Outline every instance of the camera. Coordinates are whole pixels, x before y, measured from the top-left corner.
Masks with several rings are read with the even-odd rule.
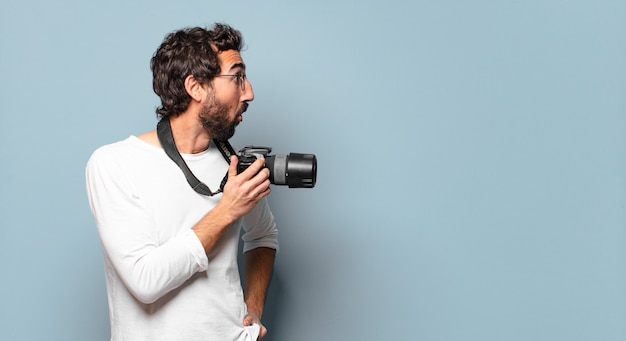
[[[270,171],[269,179],[271,184],[280,185],[286,185],[290,188],[313,188],[316,182],[317,168],[317,163],[316,156],[312,154],[291,153],[287,155],[269,155],[272,149],[271,147],[251,146],[247,146],[239,150],[237,170],[239,174],[246,169],[258,158],[265,158],[265,165]]]

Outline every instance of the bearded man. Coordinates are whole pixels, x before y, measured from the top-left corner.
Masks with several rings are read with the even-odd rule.
[[[167,340],[256,340],[268,333],[261,320],[278,244],[276,226],[266,198],[270,191],[269,171],[260,158],[238,175],[236,157],[225,141],[232,137],[254,95],[241,54],[243,40],[240,32],[225,24],[216,24],[210,29],[186,28],[168,34],[151,59],[154,92],[161,98],[161,106],[156,110],[159,121],[157,129],[98,148],[87,162],[86,175],[88,199],[95,219],[103,250],[112,341]],[[240,236],[243,241],[244,261],[244,284],[242,289],[237,261]]]

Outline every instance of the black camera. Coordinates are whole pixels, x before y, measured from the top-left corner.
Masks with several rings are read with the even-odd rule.
[[[289,188],[313,188],[316,182],[317,164],[316,156],[312,154],[291,153],[288,155],[268,155],[272,151],[271,147],[247,146],[239,150],[237,170],[239,174],[246,169],[258,158],[265,158],[265,165],[270,171],[269,179],[271,184],[280,185],[288,185]]]

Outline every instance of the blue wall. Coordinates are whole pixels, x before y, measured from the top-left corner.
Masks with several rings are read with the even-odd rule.
[[[0,136],[0,298],[0,340],[109,340],[107,305],[100,247],[84,191],[84,164],[97,146],[154,128],[157,99],[151,90],[150,57],[166,33],[182,27],[225,21],[244,32],[248,48],[243,54],[256,95],[234,142],[240,146],[253,143],[273,146],[276,153],[307,152],[318,154],[318,185],[310,191],[275,187],[270,198],[280,227],[282,246],[264,320],[271,331],[266,340],[582,340],[626,340],[626,3],[622,1],[494,1],[371,1],[361,2],[219,1],[28,1],[4,0],[0,5],[0,101],[2,105],[2,132]]]

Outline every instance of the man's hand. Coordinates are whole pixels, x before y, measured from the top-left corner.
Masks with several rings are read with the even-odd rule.
[[[243,326],[250,326],[254,324],[255,324],[259,325],[260,329],[259,333],[258,340],[262,339],[267,333],[267,330],[263,325],[260,320],[256,315],[250,313],[244,318],[243,322]]]
[[[228,172],[228,180],[224,188],[222,198],[219,203],[200,220],[193,228],[205,251],[208,254],[217,242],[226,228],[235,221],[249,212],[259,201],[270,193],[269,169],[264,168],[264,159],[258,159],[245,170],[241,174],[237,174],[237,168],[238,158],[235,156],[231,156],[231,162]]]
[[[225,186],[220,205],[224,205],[231,214],[233,214],[235,219],[239,218],[247,213],[255,206],[257,202],[270,193],[269,169],[264,168],[264,159],[258,159],[245,170],[241,174],[237,174],[237,168],[238,160],[237,156],[231,156],[231,161],[228,173],[228,180]]]

